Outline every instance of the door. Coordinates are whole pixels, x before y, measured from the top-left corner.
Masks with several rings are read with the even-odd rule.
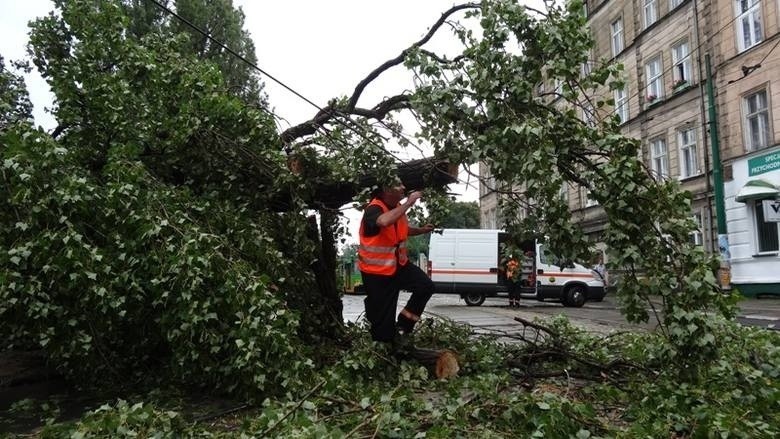
[[[456,245],[456,234],[451,230],[443,229],[440,234],[435,232],[431,235],[430,248],[430,255],[428,263],[430,267],[430,276],[436,287],[436,292],[445,292],[449,293],[454,292],[454,271],[456,263],[455,249]]]

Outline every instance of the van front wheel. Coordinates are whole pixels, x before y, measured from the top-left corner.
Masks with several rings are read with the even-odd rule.
[[[582,307],[586,300],[586,295],[587,293],[585,287],[577,285],[568,289],[564,294],[563,302],[565,306],[574,307]]]
[[[479,306],[484,303],[485,299],[485,295],[481,293],[469,293],[462,295],[462,297],[468,306]]]

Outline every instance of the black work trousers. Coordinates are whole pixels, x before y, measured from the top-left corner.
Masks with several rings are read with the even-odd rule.
[[[396,311],[400,289],[406,290],[412,293],[410,298],[405,308],[412,313],[418,316],[422,314],[428,301],[434,292],[434,285],[430,278],[416,265],[409,263],[398,267],[394,275],[389,276],[361,273],[367,296],[364,301],[366,317],[370,323],[372,338],[377,341],[389,342],[393,339],[396,329]]]

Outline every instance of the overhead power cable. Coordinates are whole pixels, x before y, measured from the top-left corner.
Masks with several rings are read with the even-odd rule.
[[[167,13],[183,23],[192,29],[228,52],[265,76],[315,108],[319,111],[324,111],[324,109],[306,97],[260,67],[256,64],[250,61],[188,20],[166,6],[155,0],[148,0]],[[355,133],[369,143],[384,151],[401,163],[407,163],[407,162],[367,136],[362,128],[358,126],[359,130],[354,127],[357,125],[349,116],[342,116],[350,121],[352,126],[337,116],[333,120],[347,129]],[[326,137],[347,147],[344,143],[330,136],[330,132],[327,128],[320,126],[327,134]],[[433,162],[426,158],[429,162]]]

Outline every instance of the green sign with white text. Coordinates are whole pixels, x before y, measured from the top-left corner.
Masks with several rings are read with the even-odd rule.
[[[780,170],[780,151],[776,151],[771,153],[749,159],[748,164],[749,176],[753,176],[768,172],[775,170]]]

